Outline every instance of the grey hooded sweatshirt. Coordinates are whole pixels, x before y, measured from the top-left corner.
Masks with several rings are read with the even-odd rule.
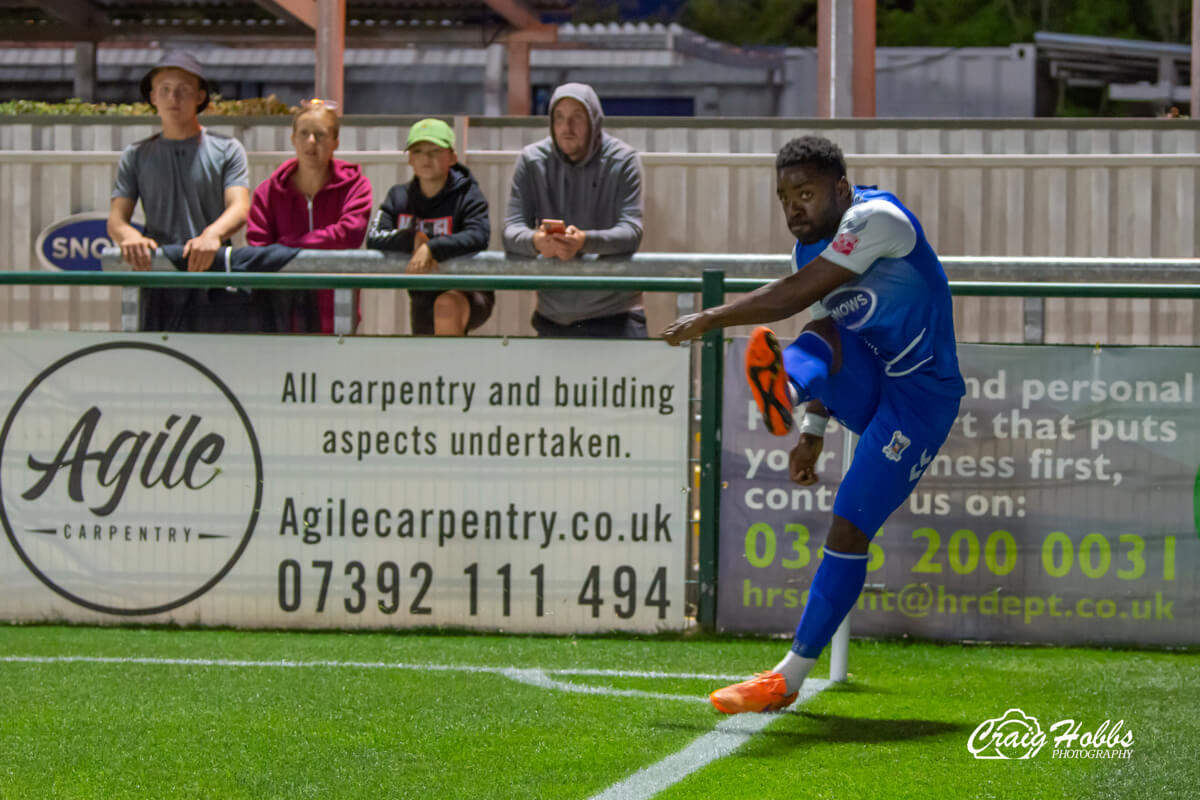
[[[555,90],[550,103],[551,119],[555,105],[563,98],[574,98],[587,108],[591,121],[591,143],[588,151],[577,164],[569,161],[551,136],[524,148],[516,162],[502,239],[507,255],[537,257],[532,235],[543,219],[559,219],[586,232],[580,256],[627,257],[637,251],[643,235],[642,163],[635,149],[602,131],[603,115],[598,97],[592,87],[579,83],[566,83]],[[623,313],[641,306],[642,293],[595,291],[540,291],[537,306],[538,313],[561,325]],[[575,273],[570,263],[555,261],[567,275]]]

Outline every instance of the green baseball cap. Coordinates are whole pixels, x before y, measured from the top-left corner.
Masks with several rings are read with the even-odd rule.
[[[428,142],[447,149],[454,149],[455,143],[455,136],[453,130],[447,123],[435,118],[428,118],[419,121],[411,127],[407,140],[406,149],[410,148],[415,144],[422,142]]]

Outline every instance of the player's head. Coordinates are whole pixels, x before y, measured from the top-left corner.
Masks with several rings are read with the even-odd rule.
[[[801,243],[811,244],[833,236],[844,213],[852,202],[852,190],[847,179],[844,155],[837,145],[824,137],[806,136],[790,140],[781,149],[776,157],[777,194],[786,217],[789,229]]]

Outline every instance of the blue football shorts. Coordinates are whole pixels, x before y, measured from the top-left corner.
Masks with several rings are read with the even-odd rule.
[[[851,522],[870,538],[874,537],[887,518],[905,501],[947,437],[958,414],[961,398],[947,395],[920,374],[891,378],[883,376],[877,358],[857,336],[850,332],[840,331],[842,363],[838,372],[830,376],[817,396],[833,416],[860,437],[849,468],[836,495],[833,512]]]

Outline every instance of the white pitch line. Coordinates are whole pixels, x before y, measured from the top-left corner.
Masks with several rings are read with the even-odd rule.
[[[630,689],[618,689],[577,684],[553,679],[543,669],[528,669],[508,668],[501,673],[512,680],[540,688],[575,693],[666,700],[681,700],[708,704],[707,696],[677,695]]]
[[[0,663],[84,663],[183,666],[214,666],[252,668],[345,668],[482,673],[507,675],[508,671],[523,669],[518,667],[499,667],[425,663],[341,661],[329,660],[306,661],[280,660],[243,660],[145,657],[57,656],[0,656]],[[566,676],[735,681],[744,679],[745,675],[735,675],[700,673],[676,673],[603,669],[569,668],[555,669],[541,669],[543,673]]]
[[[788,712],[760,714],[740,714],[732,716],[719,723],[713,731],[697,739],[682,750],[636,773],[594,796],[589,800],[647,800],[712,762],[734,752],[753,736]],[[796,705],[807,701],[829,686],[832,681],[809,679],[802,686]]]
[[[675,673],[574,668],[552,669],[416,663],[341,661],[274,661],[177,658],[76,656],[0,656],[0,663],[28,663],[43,664],[66,663],[130,664],[158,666],[183,666],[251,668],[343,668],[475,673],[500,675],[515,681],[540,688],[571,693],[706,703],[708,697],[701,695],[683,695],[588,685],[556,680],[550,675],[601,677],[735,681],[743,677],[697,673]]]
[[[684,674],[670,673],[655,671],[634,671],[602,669],[565,668],[546,670],[555,674],[564,675],[609,677],[632,677],[643,678],[676,679],[680,678],[725,681],[739,681],[745,679],[745,674],[688,673]]]

